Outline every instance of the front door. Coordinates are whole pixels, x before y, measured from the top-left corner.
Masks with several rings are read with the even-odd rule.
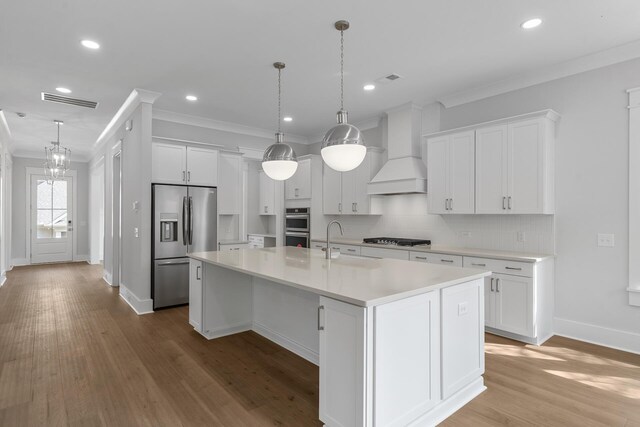
[[[48,181],[45,176],[31,175],[31,221],[31,250],[30,259],[31,263],[65,262],[73,260],[73,241],[72,236],[73,230],[72,193],[72,176],[53,181]]]

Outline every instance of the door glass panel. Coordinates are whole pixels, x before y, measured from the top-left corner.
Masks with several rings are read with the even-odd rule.
[[[37,239],[48,238],[52,238],[52,229],[51,225],[52,219],[52,211],[49,209],[37,209]]]
[[[38,239],[63,238],[67,238],[67,226],[68,222],[67,215],[67,198],[68,182],[64,180],[49,182],[45,180],[37,180],[36,202],[37,216],[37,232],[36,234]]]

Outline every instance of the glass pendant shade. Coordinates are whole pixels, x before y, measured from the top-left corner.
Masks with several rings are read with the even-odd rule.
[[[323,139],[321,154],[324,161],[328,166],[337,171],[344,172],[352,170],[358,167],[365,158],[367,150],[360,130],[356,127],[347,123],[347,111],[341,110],[338,114],[338,125],[328,131]]]
[[[45,156],[44,171],[48,180],[53,181],[64,177],[66,173],[70,168],[70,159],[71,151],[67,148],[60,146],[59,129],[62,122],[60,121],[54,121],[58,127],[58,136],[57,141],[51,141],[52,147],[45,147]]]
[[[293,149],[287,144],[283,142],[283,133],[276,133],[276,142],[267,148],[263,156],[262,167],[264,171],[271,179],[278,180],[285,180],[291,177],[296,171],[298,166],[297,157]]]

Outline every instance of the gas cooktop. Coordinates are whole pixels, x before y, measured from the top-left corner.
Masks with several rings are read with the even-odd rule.
[[[429,240],[399,238],[379,237],[374,238],[364,238],[362,243],[386,245],[403,246],[431,245],[431,241]]]

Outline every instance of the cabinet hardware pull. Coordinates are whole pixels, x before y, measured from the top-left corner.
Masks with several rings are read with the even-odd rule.
[[[496,279],[496,292],[498,292],[499,294],[500,290],[500,279]]]
[[[415,256],[415,259],[426,260],[427,260],[427,257]]]
[[[522,269],[523,268],[518,268],[506,266],[505,269],[510,270],[521,271]]]
[[[183,169],[182,174],[182,181],[186,181],[186,173]]]
[[[191,179],[190,176],[190,171],[188,171],[187,174],[187,180],[189,183]]]
[[[264,208],[264,212],[267,213],[268,212],[268,208],[265,204]]]
[[[339,203],[338,206],[338,211],[341,212],[342,212],[342,203]]]
[[[502,205],[502,209],[505,210],[506,208],[506,197],[503,197]]]
[[[321,324],[321,310],[324,310],[324,305],[323,307],[322,305],[318,307],[317,313],[318,317],[317,320],[318,330],[320,331],[324,330],[324,326],[322,325]]]
[[[471,265],[475,266],[479,266],[486,267],[486,264],[482,263],[472,263]]]
[[[511,202],[512,198],[510,195],[508,198],[508,209],[511,210],[512,208],[512,204]]]
[[[449,210],[453,210],[453,200],[451,197],[449,200]]]
[[[355,203],[352,203],[352,212],[355,212]]]
[[[453,263],[454,262],[453,260],[441,259],[441,262]]]
[[[496,279],[492,278],[491,279],[491,284],[490,286],[491,292],[494,292],[494,280]]]
[[[299,195],[299,190],[300,189],[296,188],[295,187],[294,192],[295,197],[298,197]]]
[[[355,206],[355,211],[357,214],[358,210],[358,204],[356,201]]]
[[[197,266],[196,269],[196,280],[201,280],[200,274],[199,274],[201,266]]]
[[[448,199],[445,199],[445,210],[448,210]]]
[[[347,251],[351,252],[355,252],[357,250],[353,249],[347,249]]]

